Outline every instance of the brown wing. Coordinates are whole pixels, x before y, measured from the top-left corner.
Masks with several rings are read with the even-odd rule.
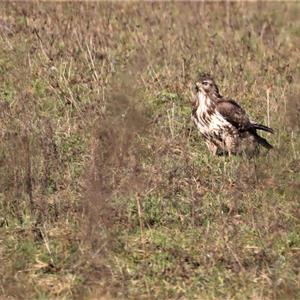
[[[251,126],[251,124],[249,119],[245,111],[241,108],[239,104],[233,100],[220,100],[216,102],[216,108],[219,113],[229,122],[234,126],[241,131],[248,130]]]

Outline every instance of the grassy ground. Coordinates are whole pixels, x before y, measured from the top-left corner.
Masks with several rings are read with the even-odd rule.
[[[299,205],[300,177],[300,131],[299,80],[300,6],[296,3],[146,3],[142,5],[127,3],[54,4],[46,3],[2,3],[0,13],[0,170],[0,296],[5,299],[300,299],[300,209]],[[249,161],[243,158],[211,157],[190,120],[190,103],[194,80],[198,71],[210,72],[217,79],[222,94],[234,97],[249,111],[252,117],[276,129],[276,134],[267,137],[276,150]]]

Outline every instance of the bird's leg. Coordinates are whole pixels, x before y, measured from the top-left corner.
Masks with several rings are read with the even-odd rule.
[[[229,157],[230,157],[235,154],[236,154],[237,150],[237,142],[236,137],[227,137],[225,140],[225,146]]]
[[[210,141],[206,141],[206,144],[211,153],[215,156],[217,153],[218,148],[215,144]]]

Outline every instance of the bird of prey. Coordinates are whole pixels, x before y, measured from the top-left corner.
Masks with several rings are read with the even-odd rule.
[[[211,76],[208,74],[200,74],[198,81],[196,83],[196,94],[193,104],[192,115],[192,119],[203,137],[210,151],[215,155],[223,155],[221,154],[236,155],[245,154],[251,156],[259,153],[260,146],[269,149],[273,148],[266,139],[258,135],[257,130],[262,130],[270,133],[274,133],[273,129],[251,120],[243,109],[238,103],[231,99],[226,98],[220,95],[218,87]]]

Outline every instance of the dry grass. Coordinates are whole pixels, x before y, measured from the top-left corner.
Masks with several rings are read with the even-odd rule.
[[[300,185],[299,62],[299,5],[295,3],[260,3],[114,3],[2,3],[0,15],[0,166],[2,175],[0,179],[0,294],[3,299],[124,299],[299,299],[300,223],[299,191]],[[214,75],[224,95],[234,96],[250,112],[252,117],[275,128],[276,134],[269,138],[276,150],[249,161],[243,158],[211,157],[190,120],[190,102],[194,79],[198,71],[206,71]]]

